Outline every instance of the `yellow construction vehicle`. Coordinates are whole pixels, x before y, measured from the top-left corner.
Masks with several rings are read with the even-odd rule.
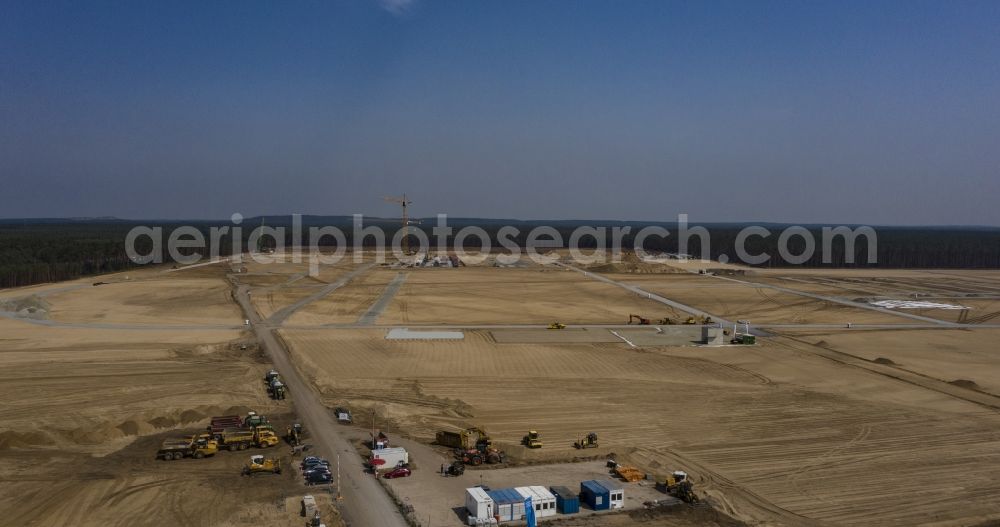
[[[467,450],[475,449],[480,450],[488,449],[492,446],[492,442],[488,434],[483,430],[477,427],[470,427],[459,432],[441,431],[436,434],[436,443],[440,445]]]
[[[197,436],[189,436],[178,439],[165,440],[157,453],[157,458],[161,458],[165,460],[176,460],[186,457],[192,457],[198,459],[215,455],[219,450],[217,442],[208,434],[204,434]]]
[[[250,457],[250,462],[243,467],[242,474],[247,476],[251,476],[259,474],[281,474],[280,460],[270,458],[266,458],[262,455],[254,455]]]
[[[522,438],[521,444],[529,448],[540,448],[544,445],[540,438],[540,434],[534,430],[530,430],[527,435]]]
[[[252,429],[240,428],[230,429],[226,429],[215,435],[221,445],[229,450],[245,450],[253,446],[264,448],[271,447],[279,444],[281,440],[270,427],[260,427]]]
[[[710,316],[700,316],[696,317],[690,316],[685,320],[684,324],[691,325],[704,325],[711,324],[714,322]]]
[[[574,443],[574,447],[577,449],[594,448],[598,447],[598,441],[597,434],[593,432],[590,432],[583,438],[579,440]]]
[[[682,471],[675,471],[661,480],[657,478],[656,485],[661,490],[687,503],[695,503],[699,501],[697,495],[695,494],[693,484],[686,473]]]
[[[659,319],[658,323],[661,325],[673,325],[678,324],[676,320],[670,317],[666,317]]]
[[[552,323],[548,325],[547,329],[554,329],[558,330],[565,329],[566,325],[559,322],[552,322]]]

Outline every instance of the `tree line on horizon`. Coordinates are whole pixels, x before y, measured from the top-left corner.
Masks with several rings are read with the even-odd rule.
[[[125,236],[134,225],[127,222],[86,222],[69,221],[32,224],[0,224],[0,289],[67,280],[130,269],[137,266],[125,253]],[[819,228],[809,228],[816,241],[816,253],[799,267],[911,268],[1000,269],[1000,229],[895,227],[878,229],[877,264],[868,264],[866,239],[860,237],[854,248],[854,263],[848,263],[843,239],[835,238],[828,263],[824,263],[820,249],[822,236]],[[742,226],[708,226],[710,237],[709,255],[713,260],[724,254],[733,259],[736,238]],[[747,253],[777,255],[778,230],[773,228],[769,238],[751,237],[746,241]],[[679,253],[677,236],[648,237],[643,246],[648,251]],[[496,242],[500,224],[484,224],[480,227],[490,236],[494,250],[506,251]],[[172,263],[164,242],[170,232],[181,224],[161,223],[164,241],[162,261]],[[522,232],[511,240],[523,247],[529,230],[538,224],[526,223],[516,227]],[[700,237],[693,236],[686,252],[696,256],[701,254]],[[219,254],[228,257],[233,246],[231,237],[223,236]],[[769,261],[757,267],[797,267],[773,256]],[[293,246],[290,224],[269,223],[270,227],[285,227],[285,245]],[[576,225],[561,224],[554,227],[566,241]],[[797,254],[804,248],[802,239],[794,236],[788,245],[791,252]],[[144,254],[152,249],[152,242],[144,237],[137,241],[137,250]],[[349,248],[354,244],[350,224],[335,225],[344,231]],[[252,226],[246,223],[239,246],[246,250]],[[581,240],[580,247],[584,250],[595,247],[594,240],[588,237]],[[215,224],[192,224],[208,238],[209,229]],[[634,234],[624,236],[622,246],[627,250],[633,246]],[[398,225],[384,225],[387,239],[391,239]],[[480,245],[474,237],[465,241],[468,249],[477,249]],[[432,225],[415,226],[431,236]],[[375,241],[369,237],[362,246],[371,247]],[[333,238],[325,238],[323,246],[332,246]],[[416,247],[417,240],[411,237],[411,246]]]

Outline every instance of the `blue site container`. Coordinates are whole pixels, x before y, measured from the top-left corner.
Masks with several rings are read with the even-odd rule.
[[[580,483],[580,501],[588,506],[595,511],[600,510],[606,510],[610,508],[610,495],[609,490],[594,480],[587,480]]]
[[[557,511],[563,514],[574,514],[579,512],[580,501],[577,494],[565,486],[558,487],[551,487],[550,491],[555,495],[556,499]]]

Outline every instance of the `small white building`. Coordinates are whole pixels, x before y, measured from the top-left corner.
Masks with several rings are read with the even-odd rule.
[[[556,497],[549,489],[543,486],[529,486],[528,488],[534,493],[535,497],[532,503],[541,503],[541,508],[539,509],[536,505],[536,517],[542,517],[553,516],[557,513],[556,506]]]
[[[622,483],[614,480],[608,480],[597,480],[597,483],[608,491],[609,499],[609,505],[611,509],[620,509],[624,507],[624,487]]]
[[[384,448],[373,450],[369,462],[369,464],[375,467],[385,469],[391,469],[400,464],[409,463],[408,452],[403,448],[398,447],[394,448]],[[375,460],[382,460],[380,462]]]
[[[541,486],[530,486],[526,487],[518,487],[514,489],[525,499],[531,497],[536,518],[552,516],[556,515],[556,498],[549,490]]]
[[[465,507],[468,514],[468,525],[481,525],[485,522],[490,522],[494,521],[494,515],[495,507],[493,499],[489,496],[485,490],[479,487],[466,488],[465,499]],[[484,523],[488,525],[491,523]]]

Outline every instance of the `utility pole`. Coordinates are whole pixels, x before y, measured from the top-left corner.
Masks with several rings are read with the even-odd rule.
[[[343,497],[341,491],[340,467],[340,455],[338,452],[337,457],[337,492],[336,501],[342,501]]]

